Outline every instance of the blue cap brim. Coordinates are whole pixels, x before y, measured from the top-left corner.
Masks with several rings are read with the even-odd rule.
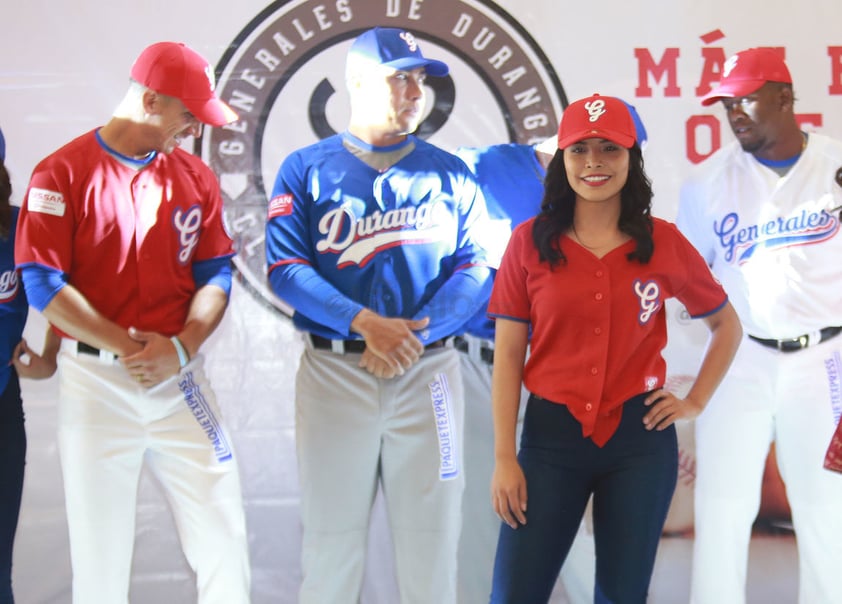
[[[421,67],[425,68],[427,75],[435,77],[441,77],[445,76],[449,73],[449,69],[447,65],[441,61],[430,59],[420,59],[413,57],[409,57],[383,63],[386,66],[398,70],[412,70]]]

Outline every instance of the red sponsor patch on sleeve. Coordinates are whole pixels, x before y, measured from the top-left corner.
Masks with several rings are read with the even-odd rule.
[[[293,210],[293,195],[289,193],[285,193],[276,196],[270,200],[268,208],[268,219],[271,219],[275,217],[291,215]]]

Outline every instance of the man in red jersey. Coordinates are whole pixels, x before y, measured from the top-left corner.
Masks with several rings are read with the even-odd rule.
[[[171,503],[185,556],[195,572],[200,604],[244,604],[249,602],[249,562],[239,477],[231,443],[203,368],[200,347],[221,320],[230,294],[232,243],[221,222],[222,204],[216,177],[200,159],[178,148],[183,137],[199,135],[202,123],[218,127],[238,119],[235,113],[214,95],[213,69],[202,57],[181,43],[163,42],[148,46],[133,64],[129,89],[108,123],[73,140],[37,164],[20,215],[16,254],[30,301],[64,337],[60,357],[59,449],[63,473],[73,574],[73,601],[77,604],[128,604],[138,480],[144,461],[159,480]]]

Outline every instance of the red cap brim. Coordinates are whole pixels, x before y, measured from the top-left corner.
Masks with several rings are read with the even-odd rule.
[[[609,140],[625,148],[631,148],[635,142],[635,137],[623,133],[598,129],[586,129],[569,135],[558,141],[558,149],[564,149],[583,140],[591,138],[597,138]]]
[[[204,101],[188,99],[181,99],[187,109],[201,122],[208,125],[216,127],[221,126],[237,121],[239,117],[235,111],[218,98],[212,97]]]
[[[746,96],[755,92],[763,86],[768,80],[763,79],[747,79],[725,83],[720,85],[702,98],[700,103],[704,106],[709,106],[724,98],[736,98]]]

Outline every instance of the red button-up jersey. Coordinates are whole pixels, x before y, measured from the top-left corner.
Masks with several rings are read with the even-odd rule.
[[[529,322],[532,330],[529,359],[524,369],[524,384],[529,391],[548,400],[567,405],[572,414],[582,425],[583,436],[589,437],[600,446],[604,445],[617,429],[622,413],[622,403],[633,396],[663,386],[666,364],[661,354],[667,339],[664,301],[673,296],[684,304],[691,316],[698,317],[713,313],[725,304],[727,296],[699,254],[671,223],[654,218],[654,253],[647,265],[626,257],[636,246],[632,240],[599,258],[566,236],[561,243],[568,262],[551,269],[548,263],[540,261],[532,239],[533,219],[520,225],[513,233],[496,278],[489,306],[489,316]]]
[[[178,148],[169,155],[159,154],[142,169],[131,168],[107,152],[92,131],[74,140],[43,160],[34,170],[20,216],[15,262],[20,265],[35,263],[60,270],[97,310],[119,325],[173,335],[182,329],[195,288],[191,265],[197,261],[233,255],[232,242],[221,221],[222,202],[215,174],[198,158]]]

